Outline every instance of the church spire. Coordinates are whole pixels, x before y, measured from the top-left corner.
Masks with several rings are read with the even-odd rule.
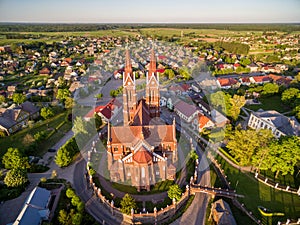
[[[151,76],[156,73],[156,60],[155,56],[154,47],[152,47],[151,52],[150,60],[149,69],[148,78],[150,79]]]
[[[126,47],[125,62],[125,74],[127,77],[129,73],[131,76],[132,72],[132,66],[131,62],[130,53],[128,49]]]

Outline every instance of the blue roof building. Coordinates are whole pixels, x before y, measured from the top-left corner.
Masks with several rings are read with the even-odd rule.
[[[48,208],[48,206],[51,196],[51,192],[43,188],[37,187],[35,187],[26,200],[24,205],[21,210],[17,218],[13,224],[14,225],[39,225],[44,220],[48,220],[50,212]]]

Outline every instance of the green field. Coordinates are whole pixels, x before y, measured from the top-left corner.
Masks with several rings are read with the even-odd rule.
[[[52,131],[53,135],[46,140],[43,141],[37,148],[34,153],[34,155],[41,156],[59,140],[63,137],[65,133],[71,129],[71,122],[65,122],[65,118],[67,114],[67,110],[63,113],[59,114],[56,116],[47,120],[38,122],[31,128],[27,128],[20,131],[10,136],[6,137],[0,139],[0,147],[1,145],[0,154],[1,158],[5,153],[9,147],[21,149],[27,148],[30,143],[25,143],[26,141],[24,139],[27,134],[31,135],[33,137],[37,132],[44,131],[48,136]],[[57,131],[53,131],[56,127],[64,122],[64,124]],[[48,128],[46,127],[48,123]]]
[[[258,210],[256,206],[261,206],[265,207],[269,209],[273,212],[281,212],[286,213],[284,217],[277,218],[273,218],[273,224],[277,224],[277,221],[286,221],[287,218],[292,219],[297,219],[300,215],[300,200],[298,195],[289,193],[281,191],[278,191],[258,181],[254,178],[252,174],[244,173],[241,172],[231,166],[223,159],[219,156],[217,156],[218,163],[220,162],[229,182],[231,182],[231,187],[237,190],[237,193],[245,196],[244,198],[240,198],[239,201],[244,204],[247,209],[253,212],[256,217],[261,220],[263,219]]]
[[[291,108],[287,105],[284,104],[281,100],[281,96],[279,95],[273,95],[275,96],[263,97],[259,98],[259,100],[261,103],[262,104],[252,105],[246,105],[245,107],[252,110],[257,111],[258,109],[269,110],[275,110],[281,113],[286,112],[291,110]]]

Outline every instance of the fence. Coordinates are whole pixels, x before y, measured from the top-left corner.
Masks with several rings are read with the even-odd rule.
[[[90,176],[89,182],[94,191],[95,194],[107,210],[120,221],[130,224],[140,223],[145,224],[154,224],[167,222],[171,218],[175,215],[181,207],[183,207],[188,200],[191,194],[189,186],[187,186],[186,190],[182,195],[181,199],[177,202],[173,199],[173,203],[165,208],[157,209],[156,206],[153,210],[153,213],[147,213],[149,212],[144,213],[140,212],[141,213],[135,213],[133,210],[130,216],[122,213],[119,208],[118,208],[114,206],[114,202],[109,202],[101,192],[101,189],[97,187],[93,181],[92,177]]]

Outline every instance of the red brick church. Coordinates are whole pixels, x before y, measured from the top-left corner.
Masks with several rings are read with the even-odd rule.
[[[108,165],[111,181],[124,183],[133,186],[137,187],[138,191],[142,189],[150,190],[150,186],[160,181],[175,178],[177,158],[177,146],[175,120],[172,125],[166,125],[160,118],[160,103],[159,80],[159,74],[156,68],[156,61],[154,51],[152,48],[149,69],[146,75],[146,84],[145,97],[137,100],[136,86],[135,77],[133,73],[129,51],[126,49],[126,55],[125,70],[123,76],[123,118],[124,124],[121,126],[112,126],[108,125],[108,138],[107,145]]]

